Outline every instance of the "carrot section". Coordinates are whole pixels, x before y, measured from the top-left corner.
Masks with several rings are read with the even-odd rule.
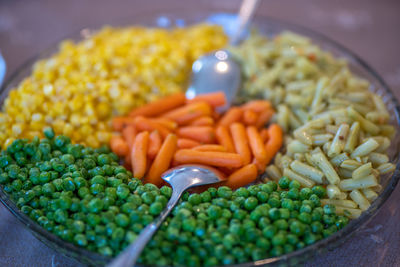
[[[193,163],[202,164],[219,167],[226,167],[235,168],[240,167],[243,165],[241,156],[235,153],[220,152],[198,151],[190,149],[183,149],[177,151],[174,158],[175,161],[181,164]]]
[[[134,126],[135,125],[129,125],[122,130],[122,135],[130,148],[132,148],[137,132]]]
[[[269,139],[265,145],[265,149],[267,153],[266,164],[270,163],[272,159],[279,150],[281,147],[283,143],[283,132],[280,126],[276,124],[272,124],[268,129]]]
[[[232,137],[236,153],[238,153],[242,158],[244,166],[245,165],[249,164],[251,161],[251,153],[247,136],[245,126],[241,123],[234,123],[230,126],[230,130]]]
[[[218,141],[218,143],[225,147],[226,148],[228,152],[235,152],[235,150],[232,138],[229,131],[227,127],[221,125],[216,128],[216,137]]]
[[[243,123],[247,125],[255,125],[257,122],[259,116],[258,115],[255,111],[249,110],[245,110],[243,113]]]
[[[246,130],[248,139],[249,140],[249,144],[252,152],[257,161],[261,162],[265,162],[267,157],[267,154],[264,145],[263,141],[256,127],[252,126],[248,126]]]
[[[199,142],[189,139],[185,138],[179,138],[177,144],[177,145],[179,149],[183,149],[192,148],[201,145]]]
[[[146,177],[145,182],[152,183],[158,186],[161,186],[163,182],[161,178],[162,173],[166,171],[169,167],[174,156],[177,146],[177,138],[175,134],[169,134],[164,141],[161,147],[159,152],[153,162]]]
[[[176,134],[180,137],[187,138],[194,140],[201,143],[213,143],[215,139],[215,135],[214,128],[209,126],[186,126],[188,127],[183,127],[178,129]]]
[[[226,103],[226,99],[225,94],[221,91],[217,91],[219,92],[205,94],[197,95],[195,98],[187,100],[187,103],[192,103],[202,101],[200,102],[205,102],[214,107],[224,106]]]
[[[221,184],[233,188],[231,189],[235,189],[239,187],[244,186],[255,181],[257,177],[257,169],[255,164],[248,164],[234,172],[230,175],[226,181]]]
[[[233,107],[227,111],[222,117],[219,122],[219,125],[228,126],[232,124],[232,123],[239,122],[242,118],[243,111],[241,108],[237,107]]]
[[[184,93],[178,93],[171,95],[161,99],[154,101],[143,106],[135,109],[130,112],[128,116],[155,116],[161,114],[178,107],[184,104],[186,100]]]
[[[194,120],[194,121],[189,124],[192,126],[213,126],[214,124],[214,119],[211,117],[208,116],[204,116],[199,118]]]
[[[193,120],[199,117],[204,116],[210,116],[212,111],[210,105],[204,102],[197,102],[195,103],[189,104],[179,108],[172,110],[167,113],[163,115],[163,117],[174,121],[178,123],[179,125],[183,125],[189,123]]]
[[[219,113],[217,107],[226,105],[226,99],[222,92],[198,95],[193,99],[187,100],[182,93],[169,96],[133,110],[129,116],[121,116],[112,118],[112,126],[116,132],[110,140],[110,146],[113,152],[124,159],[124,166],[131,169],[135,177],[158,186],[165,184],[161,177],[162,173],[172,167],[184,164],[203,164],[215,168],[229,177],[228,182],[222,183],[235,188],[245,185],[255,180],[258,173],[262,173],[282,146],[283,140],[283,131],[276,123],[266,127],[274,113],[269,100],[256,100],[248,102],[240,106],[231,107],[224,113]]]
[[[148,149],[149,133],[145,131],[138,134],[135,139],[133,148],[131,152],[131,164],[133,171],[134,177],[141,179],[145,175],[147,168],[147,153]]]
[[[149,143],[148,148],[147,155],[150,159],[154,159],[159,151],[160,148],[162,144],[162,140],[161,136],[157,130],[153,131],[152,131],[149,136]]]
[[[223,152],[227,152],[227,150],[224,146],[220,145],[201,145],[193,148],[193,150],[200,151],[212,151]]]
[[[155,130],[159,131],[160,135],[164,138],[169,134],[171,133],[167,128],[162,125],[147,118],[140,116],[136,117],[135,118],[135,127],[140,131],[151,131]]]
[[[121,157],[126,155],[127,153],[128,155],[129,148],[128,144],[126,142],[122,137],[117,135],[113,135],[110,140],[110,146],[112,151],[117,155]]]

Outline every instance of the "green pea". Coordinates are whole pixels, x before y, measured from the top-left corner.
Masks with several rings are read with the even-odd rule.
[[[336,213],[336,209],[334,205],[328,204],[324,206],[323,209],[324,214],[326,214],[331,215]]]
[[[83,247],[87,246],[88,242],[85,236],[86,235],[80,234],[76,234],[74,238],[74,243],[79,246]]]
[[[294,234],[298,236],[302,236],[303,235],[305,230],[305,226],[300,222],[298,221],[294,221],[294,222],[290,224],[290,231]]]
[[[68,213],[64,210],[60,209],[57,209],[54,214],[54,219],[57,223],[61,223],[61,224],[65,223],[68,217]]]
[[[100,184],[104,186],[105,184],[106,186],[106,179],[105,177],[100,175],[97,175],[93,177],[90,181],[91,184]]]
[[[6,167],[10,164],[12,164],[13,160],[9,155],[4,155],[6,156],[1,156],[0,159],[0,168],[4,168]]]
[[[248,210],[253,210],[257,206],[258,202],[257,198],[250,196],[252,197],[249,197],[245,200],[244,204],[244,208]]]
[[[142,199],[144,203],[148,204],[148,205],[152,204],[155,200],[155,198],[152,193],[148,192],[144,192],[141,196]]]
[[[17,176],[20,171],[20,167],[18,165],[12,164],[7,167],[8,169],[8,176],[13,179],[17,178]]]
[[[263,191],[259,191],[258,193],[257,191],[257,198],[260,203],[264,203],[268,201],[269,195],[269,194]]]
[[[94,183],[96,184],[92,184],[90,187],[90,192],[94,195],[98,195],[100,193],[104,192],[104,186],[102,184]]]
[[[75,184],[72,178],[66,178],[62,180],[62,188],[67,191],[74,191],[76,188]]]
[[[232,196],[232,191],[229,187],[225,186],[222,186],[218,188],[217,193],[218,197],[226,199],[230,199]]]
[[[59,200],[59,205],[60,209],[64,210],[68,210],[71,206],[72,202],[71,198],[66,196],[61,196]]]
[[[275,208],[279,208],[281,205],[281,201],[278,199],[274,197],[270,197],[268,200],[268,204],[272,207]]]
[[[153,215],[159,215],[161,212],[163,207],[161,203],[159,202],[155,202],[151,204],[149,208],[149,213]]]
[[[319,198],[322,198],[326,196],[326,189],[322,186],[316,185],[318,186],[314,186],[312,189],[312,193],[316,194]]]
[[[208,216],[212,219],[216,219],[220,217],[222,213],[222,209],[218,206],[215,205],[211,205],[207,210],[207,212]]]
[[[102,199],[97,198],[93,198],[88,204],[88,208],[90,212],[96,213],[100,212],[103,208],[104,204],[101,200]]]
[[[10,179],[9,178],[8,173],[2,172],[4,173],[0,173],[0,184],[4,184],[8,183]]]
[[[139,185],[142,185],[141,181],[137,179],[135,179],[135,178],[131,180],[128,184],[129,189],[133,192],[134,192]]]
[[[265,227],[262,232],[263,236],[267,238],[272,239],[275,234],[277,231],[277,230],[276,226],[272,225],[269,225]]]
[[[302,200],[309,199],[309,198],[312,194],[313,193],[311,189],[309,188],[302,188],[300,191],[300,196],[299,194],[300,200]]]
[[[162,186],[160,190],[161,194],[168,198],[170,198],[172,194],[172,191],[171,187],[166,186]]]
[[[289,185],[291,181],[288,177],[284,176],[281,178],[280,178],[278,183],[280,188],[284,189],[288,189],[289,187]]]
[[[280,214],[280,218],[284,219],[286,220],[290,218],[290,212],[289,210],[284,208],[280,208],[279,210]]]
[[[55,134],[52,128],[51,127],[48,127],[44,128],[43,132],[46,138],[51,139],[53,139],[55,135]]]
[[[127,185],[123,184],[122,184],[118,186],[117,189],[116,193],[118,198],[122,199],[126,199],[128,197],[129,193],[130,193],[129,188]]]
[[[242,220],[247,216],[247,212],[241,209],[237,209],[239,210],[235,210],[233,214],[233,218],[237,219]]]
[[[289,189],[295,188],[300,189],[301,185],[297,180],[292,180],[289,184]]]
[[[115,217],[115,221],[118,226],[122,227],[126,227],[129,223],[129,217],[127,215],[123,214],[119,214]]]
[[[312,207],[309,205],[304,204],[302,205],[301,206],[299,212],[301,213],[305,212],[303,213],[311,213],[312,211]]]
[[[299,189],[297,188],[291,188],[288,192],[287,197],[293,200],[295,200],[299,199],[299,198],[301,194],[299,193]]]
[[[70,141],[69,137],[68,137],[61,135],[59,136],[57,136],[54,141],[55,146],[61,148],[64,146],[69,144],[70,142]]]

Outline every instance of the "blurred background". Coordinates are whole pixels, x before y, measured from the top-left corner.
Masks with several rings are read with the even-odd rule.
[[[18,0],[0,0],[0,50],[7,64],[6,79],[25,61],[47,47],[59,41],[70,33],[74,33],[87,26],[107,24],[131,17],[157,13],[182,12],[195,15],[198,10],[209,12],[237,12],[240,0],[148,0],[144,1],[122,0],[73,0],[65,1],[43,0],[26,1]],[[384,79],[400,100],[400,33],[400,0],[331,0],[262,0],[256,15],[275,18],[308,27],[324,34],[356,53],[374,68]],[[398,188],[375,218],[342,246],[308,262],[306,266],[400,266],[400,258],[397,254],[400,250],[400,212],[397,207],[400,200],[400,189]],[[4,207],[0,204],[0,266],[79,266],[74,262],[53,251],[34,238]]]

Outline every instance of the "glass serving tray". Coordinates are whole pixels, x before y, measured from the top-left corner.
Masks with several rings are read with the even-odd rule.
[[[399,115],[400,107],[392,92],[379,75],[367,64],[354,53],[321,34],[303,27],[265,17],[256,17],[253,24],[262,34],[270,37],[276,35],[285,30],[289,30],[311,38],[313,42],[318,45],[324,50],[331,52],[334,56],[346,58],[350,68],[353,73],[368,80],[371,84],[370,90],[381,96],[386,105],[391,116],[391,122],[396,128],[396,133],[389,151],[390,161],[396,164],[396,171],[391,175],[382,176],[381,182],[383,187],[382,191],[367,211],[363,212],[359,218],[351,221],[346,227],[332,235],[300,250],[278,257],[240,264],[233,266],[262,266],[266,265],[281,266],[297,265],[312,257],[320,255],[327,250],[331,250],[341,245],[363,226],[369,222],[392,193],[400,178],[399,168],[400,142],[400,133],[399,129],[400,123]],[[0,201],[31,231],[33,235],[48,246],[65,255],[85,264],[94,265],[104,265],[111,259],[78,247],[65,241],[41,227],[27,216],[20,211],[0,186]],[[114,26],[141,25],[146,26],[171,27],[175,26],[179,27],[205,21],[224,24],[225,28],[229,34],[229,29],[232,25],[232,14],[215,14],[200,12],[195,17],[183,14],[147,14],[129,18],[110,24]],[[3,102],[10,90],[30,74],[34,63],[40,59],[48,57],[56,52],[59,47],[55,44],[21,66],[17,71],[13,73],[0,90],[0,101]],[[102,25],[84,29],[77,33],[65,37],[77,41],[87,38],[91,31],[99,29]]]

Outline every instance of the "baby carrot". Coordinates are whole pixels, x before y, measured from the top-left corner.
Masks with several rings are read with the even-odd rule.
[[[137,108],[131,111],[129,115],[130,116],[149,116],[149,117],[158,115],[181,106],[185,103],[186,99],[184,93],[177,93],[172,95],[171,95],[152,102],[145,105]]]
[[[258,114],[255,112],[251,110],[245,110],[243,113],[243,120],[244,124],[249,125],[255,125],[257,122],[258,118]]]
[[[177,138],[175,134],[169,134],[165,139],[157,155],[152,164],[146,177],[145,182],[152,183],[158,186],[162,185],[162,181],[161,177],[162,173],[166,171],[169,167],[174,156],[177,146]]]
[[[258,113],[266,110],[271,109],[271,105],[269,101],[267,100],[252,100],[254,101],[250,101],[243,105],[242,106],[243,109],[246,110],[251,110]]]
[[[218,143],[225,147],[228,152],[230,152],[234,153],[235,151],[234,145],[229,131],[227,127],[221,125],[216,128],[216,137],[218,141]]]
[[[201,143],[208,143],[206,144],[213,143],[215,140],[215,132],[213,127],[207,126],[186,126],[188,127],[184,127],[178,128],[176,132],[179,137],[188,138],[197,141]]]
[[[265,128],[264,128],[260,131],[260,135],[262,139],[263,143],[267,143],[265,142],[267,141],[269,137],[268,130]]]
[[[121,157],[126,155],[129,151],[129,147],[125,140],[120,136],[118,135],[113,135],[110,140],[110,147],[112,151],[116,154]]]
[[[162,139],[161,136],[157,130],[155,130],[151,132],[149,136],[148,152],[147,154],[150,159],[154,159],[156,156],[160,148],[162,143]]]
[[[214,119],[211,117],[207,116],[203,116],[196,119],[189,124],[191,126],[213,126],[214,124]]]
[[[176,122],[165,118],[150,118],[149,120],[159,124],[163,126],[169,130],[172,131],[174,131],[178,126]]]
[[[112,126],[115,131],[121,131],[125,126],[129,124],[133,124],[133,119],[129,117],[113,117],[112,120]]]
[[[175,153],[174,160],[181,164],[187,164],[191,163],[196,164],[202,164],[219,167],[230,167],[235,168],[240,167],[243,165],[241,156],[237,154],[233,153],[224,152],[204,151],[198,151],[191,149],[183,149],[179,150]]]
[[[275,112],[271,109],[267,109],[267,110],[261,112],[258,117],[256,124],[255,124],[257,128],[261,128],[262,127],[270,120],[274,113]]]
[[[122,135],[127,143],[130,149],[131,148],[132,148],[137,133],[135,127],[133,125],[129,125],[125,127],[124,128],[122,131]]]
[[[195,147],[201,145],[200,143],[191,139],[183,138],[179,138],[177,142],[177,145],[178,149],[186,149]]]
[[[176,122],[180,125],[182,125],[186,124],[199,117],[204,116],[210,116],[212,112],[210,105],[204,102],[196,102],[194,103],[188,104],[184,106],[170,111],[162,115],[162,117],[172,120]]]
[[[210,144],[205,144],[207,145],[202,145],[194,147],[193,150],[200,151],[212,151],[227,152],[226,148],[224,146],[220,145]]]
[[[149,132],[145,131],[140,133],[136,136],[134,143],[131,153],[131,163],[134,176],[135,177],[141,179],[144,175],[147,169],[147,154],[149,138]]]
[[[245,127],[242,123],[234,123],[230,126],[230,130],[232,137],[236,153],[237,153],[241,156],[243,160],[243,164],[246,165],[250,163],[251,161],[251,153]]]
[[[230,175],[226,181],[222,183],[222,184],[231,188],[234,189],[244,186],[255,181],[257,177],[257,169],[255,165],[256,164],[248,164],[234,172]]]
[[[256,127],[254,126],[248,126],[246,129],[247,135],[249,142],[251,150],[255,158],[260,162],[265,162],[266,158],[267,158],[267,154],[265,150],[264,143]]]
[[[272,159],[279,150],[281,147],[283,143],[283,132],[280,126],[276,124],[271,124],[268,129],[269,139],[266,143],[265,145],[265,149],[267,153],[266,165],[270,163]]]
[[[136,127],[138,131],[151,131],[155,130],[159,131],[160,135],[164,138],[169,134],[170,134],[170,132],[167,128],[160,124],[150,120],[150,119],[140,116],[138,116],[134,118],[135,120],[135,127]]]
[[[221,113],[218,112],[214,110],[211,115],[212,119],[213,117],[214,122],[220,121],[219,120],[221,117]]]
[[[226,99],[225,95],[222,91],[218,91],[218,92],[204,94],[198,95],[192,99],[187,100],[187,103],[192,103],[202,101],[202,102],[206,102],[213,107],[224,106],[226,103]]]
[[[241,120],[243,112],[241,108],[236,107],[232,107],[225,113],[219,121],[219,125],[229,126],[231,124],[235,122],[239,122]]]
[[[266,168],[266,163],[265,159],[263,162],[261,162],[255,158],[254,158],[252,162],[252,164],[255,164],[257,168],[259,174],[264,173]]]

